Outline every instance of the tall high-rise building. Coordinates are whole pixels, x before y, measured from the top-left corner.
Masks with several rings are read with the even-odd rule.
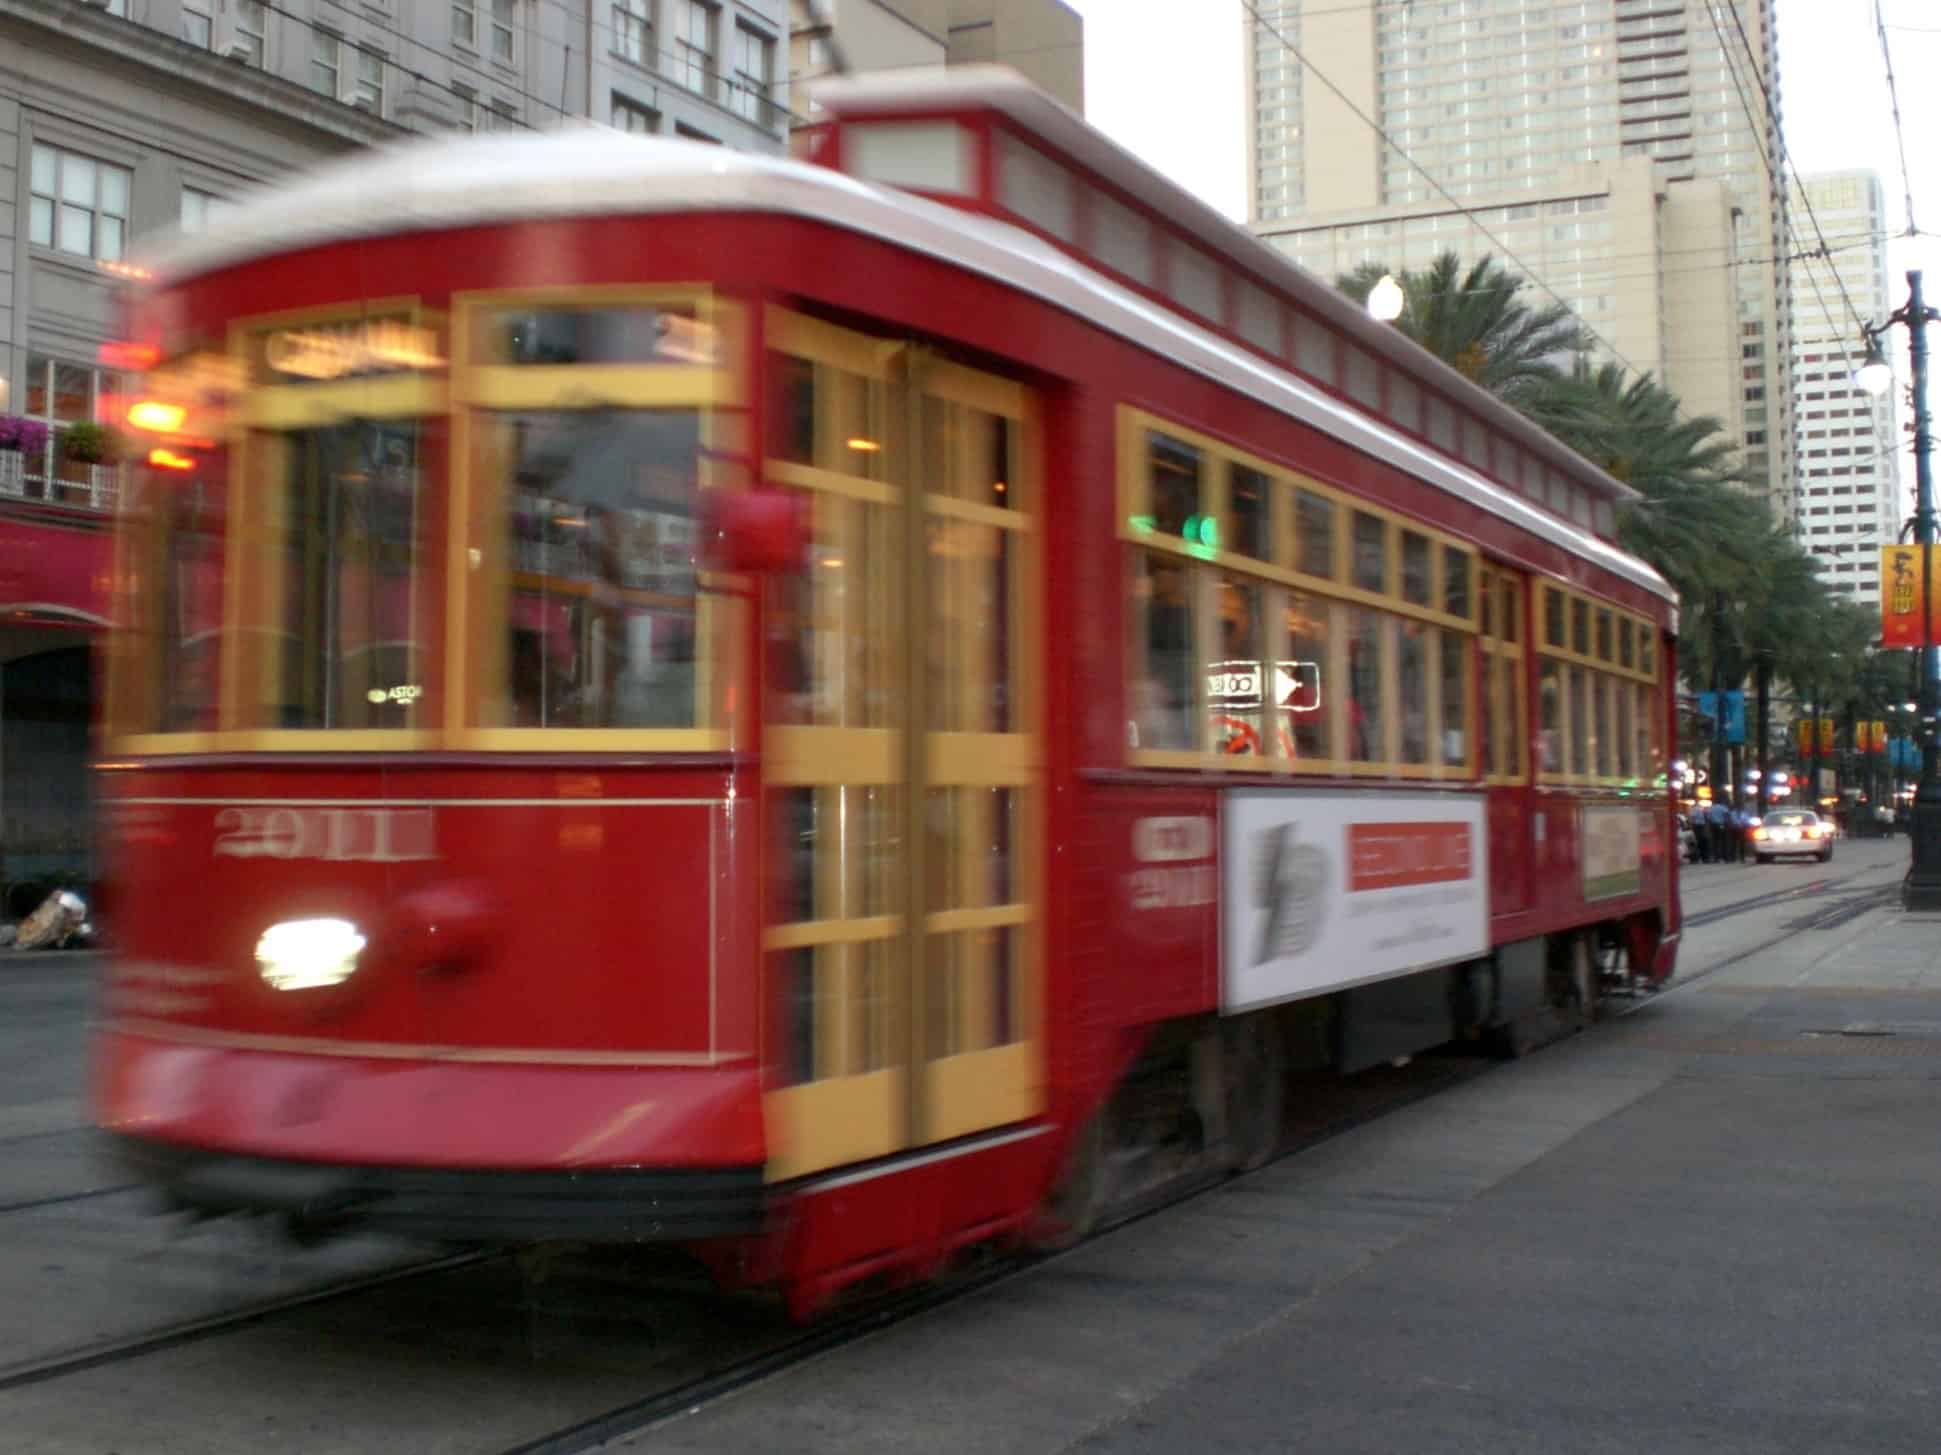
[[[1872,606],[1879,600],[1878,547],[1895,541],[1905,512],[1899,472],[1894,393],[1874,399],[1855,385],[1857,328],[1848,305],[1866,319],[1876,321],[1892,311],[1885,255],[1886,215],[1882,184],[1871,172],[1840,172],[1806,177],[1793,195],[1795,217],[1810,209],[1830,254],[1794,263],[1792,281],[1795,340],[1793,412],[1797,423],[1800,487],[1794,525],[1802,544],[1823,563],[1823,577],[1840,592]]]
[[[792,0],[791,83],[800,84],[831,73],[839,62],[854,72],[985,63],[1010,66],[1075,111],[1083,112],[1083,21],[1063,0]]]
[[[1487,253],[1537,280],[1533,299],[1561,298],[1597,333],[1609,354],[1661,379],[1693,413],[1718,417],[1781,514],[1793,508],[1787,196],[1774,180],[1780,152],[1772,0],[1261,0],[1248,28],[1250,218],[1257,232],[1308,268],[1329,278],[1367,261],[1417,268],[1447,248],[1471,262]]]

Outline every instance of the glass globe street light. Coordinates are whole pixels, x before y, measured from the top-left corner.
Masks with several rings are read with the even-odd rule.
[[[1869,333],[1867,337],[1867,356],[1854,375],[1855,384],[1866,394],[1875,397],[1883,396],[1891,386],[1893,376],[1892,369],[1877,337]]]
[[[1378,321],[1391,322],[1399,317],[1405,305],[1404,292],[1392,274],[1384,274],[1377,282],[1367,295],[1366,306],[1370,315]]]

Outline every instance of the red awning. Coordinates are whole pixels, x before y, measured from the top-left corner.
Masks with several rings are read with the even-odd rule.
[[[90,627],[107,626],[113,558],[111,533],[105,528],[79,529],[0,518],[0,619],[26,617]]]

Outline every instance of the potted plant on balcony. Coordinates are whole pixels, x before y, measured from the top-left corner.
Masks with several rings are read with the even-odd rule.
[[[43,455],[47,437],[47,427],[39,421],[25,417],[0,415],[0,494],[23,494],[25,478],[30,463]]]
[[[87,491],[85,503],[94,504],[93,492],[103,481],[100,475],[120,460],[123,443],[117,432],[109,427],[83,420],[70,426],[62,435],[61,448],[64,464],[62,483],[70,491]]]

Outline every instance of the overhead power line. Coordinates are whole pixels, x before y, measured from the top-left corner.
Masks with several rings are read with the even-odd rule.
[[[1300,48],[1275,24],[1264,16],[1255,0],[1241,0],[1242,6],[1260,28],[1269,34],[1387,146],[1398,155],[1416,172],[1456,211],[1460,213],[1539,288],[1561,306],[1569,310],[1570,304],[1479,219],[1475,211],[1458,200],[1377,122],[1358,107],[1334,81],[1316,67]],[[1634,374],[1644,372],[1596,329],[1579,319],[1580,327]]]
[[[1904,129],[1898,99],[1897,88],[1881,0],[1875,0],[1875,17],[1886,74],[1892,117],[1903,178],[1906,213],[1906,236],[1913,236],[1917,233],[1912,193],[1911,176],[1908,164]]]

